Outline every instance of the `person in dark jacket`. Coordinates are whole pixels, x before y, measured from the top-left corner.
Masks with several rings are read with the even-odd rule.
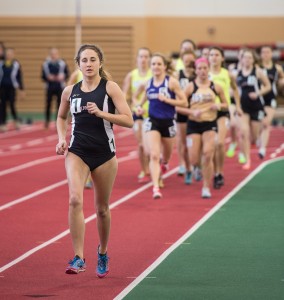
[[[0,41],[0,61],[3,61],[5,57],[5,52],[6,50],[4,42]]]
[[[7,104],[9,104],[14,123],[16,129],[20,129],[19,128],[18,118],[16,108],[16,93],[19,89],[19,97],[24,99],[24,89],[22,76],[22,72],[20,64],[15,58],[15,52],[13,48],[6,48],[4,60],[0,61],[0,100],[1,98],[0,107],[0,131],[6,131],[7,113]]]
[[[69,75],[69,70],[67,65],[65,61],[60,58],[58,48],[51,48],[49,53],[49,57],[45,61],[42,66],[42,78],[46,83],[46,98],[45,121],[45,128],[47,129],[49,126],[50,118],[51,104],[54,96],[56,98],[57,104],[57,112],[59,107],[62,92],[65,86],[65,82]]]

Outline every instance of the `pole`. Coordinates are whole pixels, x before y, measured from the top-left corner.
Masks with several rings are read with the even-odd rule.
[[[82,34],[81,25],[81,0],[75,0],[76,2],[76,17],[75,34],[75,53],[78,50],[81,44],[81,38]]]

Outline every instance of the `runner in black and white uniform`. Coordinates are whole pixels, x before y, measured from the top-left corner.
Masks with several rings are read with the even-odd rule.
[[[87,102],[93,102],[97,105],[99,109],[109,113],[115,114],[115,107],[112,100],[106,92],[106,86],[107,80],[102,78],[97,88],[93,91],[86,93],[81,90],[81,86],[82,82],[75,84],[70,95],[70,109],[72,116],[72,128],[70,144],[68,150],[69,151],[79,156],[89,167],[90,171],[92,171],[99,166],[115,156],[115,147],[114,136],[111,123],[106,121],[103,119],[89,114],[87,108]]]
[[[255,59],[254,52],[249,49],[243,51],[243,55],[241,61],[241,69],[238,74],[236,80],[240,91],[241,101],[241,107],[243,111],[243,115],[241,117],[241,127],[242,143],[241,147],[245,157],[246,162],[243,166],[244,171],[250,169],[251,164],[250,155],[250,147],[251,141],[256,141],[259,135],[261,123],[265,116],[263,95],[267,94],[270,90],[271,86],[267,76],[265,76],[260,68],[255,65]],[[250,137],[250,132],[252,133],[252,137]]]
[[[109,271],[107,249],[110,230],[110,217],[109,200],[117,171],[117,161],[115,155],[115,145],[112,124],[127,127],[133,127],[133,119],[130,109],[120,88],[115,82],[111,81],[103,66],[103,54],[100,48],[95,45],[81,45],[76,57],[76,61],[83,75],[83,80],[74,85],[67,86],[63,91],[57,119],[58,142],[56,146],[56,154],[63,155],[67,152],[65,164],[69,188],[69,225],[75,257],[68,263],[66,274],[74,274],[85,271],[86,267],[84,256],[84,246],[85,226],[83,208],[83,195],[85,182],[90,172],[94,183],[96,211],[97,215],[97,225],[99,237],[97,273],[98,278],[105,277]],[[72,116],[72,133],[68,153],[66,140],[68,113],[70,109]]]
[[[192,175],[191,174],[191,168],[189,160],[189,157],[186,144],[186,140],[187,120],[188,120],[187,116],[181,114],[177,112],[176,116],[177,130],[177,146],[179,163],[178,176],[184,176],[184,180],[185,184],[190,184]],[[184,65],[184,68],[178,71],[178,79],[182,90],[185,90],[190,81],[194,80],[195,76],[195,71],[194,62],[196,58],[195,52],[191,50],[185,50],[181,55],[182,60]]]
[[[263,119],[262,126],[262,130],[260,138],[260,146],[258,154],[260,158],[264,158],[266,154],[266,149],[269,139],[270,132],[270,128],[275,112],[277,105],[277,95],[278,93],[277,88],[277,84],[279,87],[284,86],[284,75],[282,67],[278,64],[274,63],[272,57],[272,48],[269,46],[262,46],[260,50],[260,58],[261,56],[260,66],[265,74],[268,78],[271,84],[272,88],[270,92],[263,96],[264,100],[264,108],[267,116]]]

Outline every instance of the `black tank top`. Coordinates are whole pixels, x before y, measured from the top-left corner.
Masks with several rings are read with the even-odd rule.
[[[114,136],[112,127],[113,124],[92,114],[89,114],[87,110],[87,102],[94,102],[100,110],[114,114],[115,112],[115,107],[111,98],[106,91],[106,86],[107,80],[101,79],[99,84],[96,89],[90,92],[82,92],[81,87],[82,81],[74,85],[69,101],[70,101],[70,109],[72,116],[72,127],[71,138],[69,147],[78,147],[90,152],[102,154],[103,153],[115,152]]]
[[[189,82],[194,80],[195,78],[195,76],[191,76],[187,77],[182,69],[180,70],[179,71],[179,80],[180,86],[182,90],[186,90],[185,89]]]
[[[276,99],[277,93],[277,89],[278,73],[277,69],[274,63],[272,67],[273,68],[267,69],[263,67],[262,68],[265,74],[268,78],[270,82],[272,87],[271,91],[264,95],[264,99],[267,100],[269,100]]]
[[[237,84],[239,88],[241,99],[241,106],[247,110],[260,110],[263,108],[264,102],[263,97],[260,97],[255,100],[253,100],[249,97],[249,93],[254,92],[258,92],[260,89],[260,82],[257,77],[256,74],[256,70],[257,69],[253,68],[250,74],[246,76],[243,75],[242,70],[239,71],[237,78]]]

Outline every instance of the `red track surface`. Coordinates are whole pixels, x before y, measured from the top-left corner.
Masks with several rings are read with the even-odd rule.
[[[112,227],[109,247],[110,263],[110,275],[104,279],[99,279],[95,276],[97,237],[95,221],[89,222],[86,227],[85,252],[87,271],[78,275],[64,275],[67,260],[73,257],[70,236],[65,236],[9,267],[0,274],[1,299],[19,299],[23,297],[52,297],[60,299],[112,299],[141,273],[174,242],[179,238],[242,180],[248,175],[248,171],[243,171],[234,159],[226,160],[226,185],[220,190],[212,190],[214,196],[209,200],[200,199],[201,183],[194,182],[191,186],[185,186],[180,178],[174,174],[165,180],[164,199],[154,201],[151,197],[151,187],[112,209]],[[65,180],[64,159],[56,158],[54,152],[56,142],[55,131],[44,131],[39,129],[31,132],[8,133],[0,135],[0,206],[35,192],[48,186]],[[5,266],[30,250],[53,238],[68,229],[67,217],[68,205],[68,197],[67,184],[58,187],[0,211],[1,242],[0,251],[0,268]],[[137,175],[139,168],[137,159],[133,157],[119,164],[119,170],[111,200],[112,204],[142,186],[137,183]],[[136,148],[133,136],[122,129],[118,129],[116,142],[119,158],[127,156]],[[284,130],[279,128],[273,130],[267,157],[278,148],[279,155],[283,154],[283,147],[279,148],[284,143]],[[88,190],[85,194],[84,205],[85,219],[94,214],[93,191]],[[3,171],[47,156],[53,160],[17,171],[10,170],[8,174],[1,175]],[[255,150],[253,150],[252,170],[260,163]],[[177,164],[176,153],[171,160],[171,167]],[[21,148],[16,151],[15,145]]]

